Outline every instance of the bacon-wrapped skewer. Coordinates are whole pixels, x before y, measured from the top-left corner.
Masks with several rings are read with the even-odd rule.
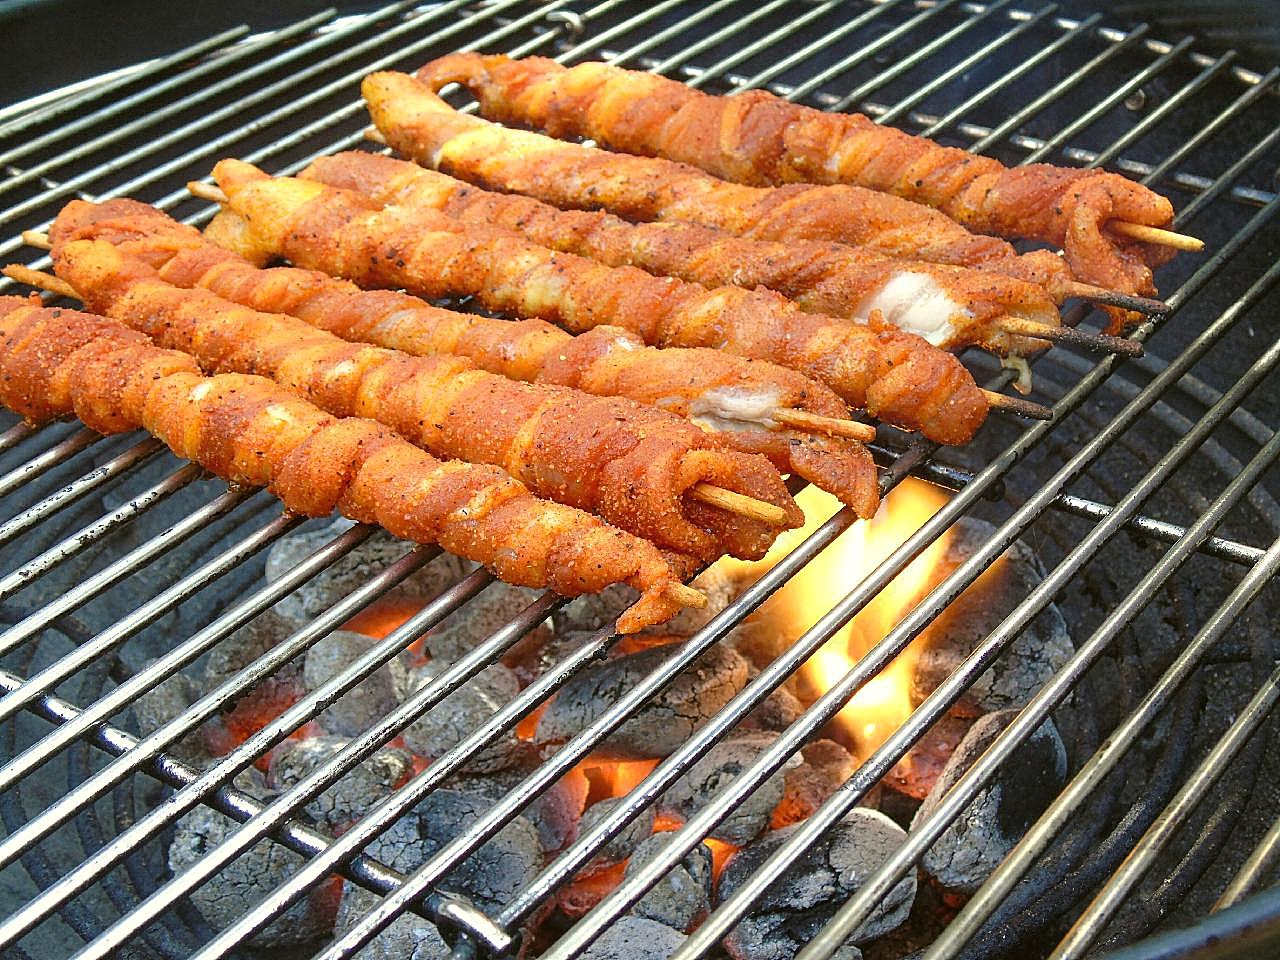
[[[210,370],[269,375],[336,416],[364,416],[380,421],[435,455],[500,466],[539,496],[595,513],[624,530],[708,562],[724,553],[750,559],[764,555],[776,535],[778,527],[704,504],[688,495],[704,482],[777,507],[786,526],[799,526],[804,519],[775,469],[763,458],[722,449],[711,434],[672,414],[622,398],[593,396],[564,388],[526,384],[479,370],[462,357],[414,357],[382,348],[353,344],[287,315],[262,313],[227,301],[204,289],[187,290],[164,283],[150,266],[97,239],[60,242],[62,231],[52,233],[55,269],[91,309],[128,324],[165,346],[190,352]]]
[[[758,89],[731,96],[711,96],[667,78],[599,63],[584,63],[568,68],[542,56],[520,59],[463,52],[438,59],[420,70],[418,76],[436,87],[451,80],[462,83],[479,99],[482,112],[490,118],[545,130],[554,136],[591,138],[605,148],[688,163],[724,179],[762,187],[787,183],[854,184],[936,208],[974,232],[1042,241],[1062,247],[1076,277],[1113,289],[1142,294],[1155,292],[1151,269],[1173,256],[1173,249],[1128,240],[1108,227],[1148,236],[1171,222],[1174,210],[1167,199],[1120,175],[1099,170],[1036,164],[1010,169],[995,160],[876,124],[863,115],[826,112],[790,102]]]
[[[426,296],[470,295],[491,309],[542,317],[578,331],[609,323],[627,327],[650,344],[718,347],[732,353],[781,363],[826,383],[845,400],[881,418],[946,443],[966,442],[985,418],[989,399],[955,357],[887,324],[864,326],[804,312],[772,291],[723,288],[714,290],[630,268],[611,268],[577,256],[550,251],[500,229],[469,227],[436,212],[375,207],[361,195],[294,178],[271,178],[250,165],[228,159],[215,167],[215,178],[228,197],[228,207],[244,217],[233,226],[211,223],[209,237],[258,263],[278,257],[352,279],[364,286],[401,287]]]
[[[526,194],[563,208],[605,209],[632,221],[672,220],[692,222],[753,239],[777,240],[816,239],[861,246],[891,257],[970,267],[999,273],[1041,285],[1056,303],[1082,294],[1128,309],[1162,310],[1163,304],[1079,283],[1061,257],[1044,250],[1018,255],[1006,240],[972,234],[939,211],[893,196],[848,185],[790,185],[772,188],[751,187],[719,180],[694,167],[662,159],[616,154],[522,130],[514,130],[453,110],[424,83],[403,73],[379,72],[366,77],[361,88],[375,124],[385,142],[417,162],[494,189]]]
[[[317,159],[299,176],[368,195],[376,204],[434,209],[469,224],[504,226],[543,246],[588,257],[612,266],[629,265],[713,287],[731,285],[774,289],[807,311],[865,321],[877,310],[899,329],[918,334],[936,346],[955,349],[976,344],[1000,355],[1025,356],[1046,346],[1045,340],[1065,340],[1105,351],[1141,352],[1137,344],[1108,337],[1096,337],[1061,326],[1056,306],[1038,285],[991,273],[916,261],[901,261],[837,243],[801,240],[785,242],[752,240],[689,223],[675,222],[634,224],[608,213],[560,209],[529,197],[488,191],[416,164],[386,156],[352,151]]]
[[[617,328],[601,327],[577,338],[541,320],[509,321],[439,309],[409,294],[366,290],[315,271],[286,267],[263,270],[205,239],[200,232],[137,200],[116,199],[98,205],[74,200],[59,214],[56,231],[61,239],[103,239],[158,269],[162,279],[179,287],[202,286],[225,298],[257,310],[287,313],[345,339],[367,342],[417,355],[450,354],[467,357],[482,369],[519,380],[577,388],[591,394],[628,397],[690,419],[735,451],[764,454],[781,470],[797,474],[841,499],[861,516],[870,516],[879,504],[875,466],[866,448],[849,438],[780,428],[782,422],[803,422],[815,430],[874,433],[873,428],[847,420],[847,406],[826,387],[792,370],[707,349],[663,350],[647,347],[634,335]]]
[[[575,596],[625,582],[642,592],[641,599],[619,618],[619,631],[632,632],[670,618],[684,604],[705,602],[701,595],[680,583],[658,548],[574,508],[539,500],[499,468],[437,460],[371,420],[334,418],[269,379],[235,374],[204,377],[191,356],[157,347],[144,336],[115,321],[77,311],[52,308],[16,296],[0,300],[0,403],[35,421],[76,413],[90,428],[111,434],[144,427],[177,453],[233,483],[269,487],[291,512],[325,517],[336,509],[352,520],[379,524],[398,537],[422,543],[437,543],[455,554],[485,564],[507,582]]]

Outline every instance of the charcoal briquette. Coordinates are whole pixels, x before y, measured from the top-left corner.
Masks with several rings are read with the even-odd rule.
[[[414,752],[423,756],[440,757],[472,734],[515,697],[520,688],[514,672],[499,662],[483,670],[431,708],[403,731],[404,742]],[[470,772],[490,772],[503,769],[515,763],[524,745],[509,729],[471,756],[460,769]],[[408,690],[412,693],[428,683],[449,665],[446,661],[434,660],[413,671],[409,677]]]
[[[433,923],[407,911],[395,919],[359,950],[359,960],[447,960],[451,951]],[[335,936],[340,936],[352,928],[362,916],[377,906],[382,898],[347,880],[344,886],[334,926]]]
[[[304,809],[308,816],[331,832],[339,831],[363,817],[371,807],[391,793],[413,773],[413,756],[406,750],[394,747],[383,747],[357,765],[307,803]],[[272,787],[282,791],[302,780],[347,745],[347,738],[326,735],[284,741],[271,752],[268,773]]]
[[[601,865],[621,862],[629,858],[635,851],[638,845],[651,835],[656,817],[655,807],[651,804],[600,849],[595,862]],[[608,817],[624,800],[620,797],[611,797],[599,801],[586,809],[582,816],[579,832],[584,833]]]
[[[664,924],[642,917],[624,916],[611,923],[582,955],[581,960],[666,960],[686,941],[685,935]]]
[[[631,914],[654,920],[681,932],[687,932],[709,909],[712,884],[712,856],[710,848],[704,843],[699,843],[664,875],[632,908]],[[631,857],[624,872],[624,879],[633,876],[646,864],[655,859],[671,837],[662,833],[652,835],[640,843]]]
[[[316,718],[322,728],[329,734],[350,737],[358,735],[398,706],[400,692],[407,682],[407,672],[401,657],[395,657],[372,672],[322,711]],[[314,691],[347,668],[380,641],[355,632],[338,630],[317,641],[306,653],[303,674],[304,685],[308,691]]]

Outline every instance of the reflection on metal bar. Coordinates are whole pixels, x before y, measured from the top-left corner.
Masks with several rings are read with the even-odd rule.
[[[1025,739],[1029,738],[1113,640],[1151,600],[1161,586],[1192,554],[1196,547],[1280,456],[1280,435],[1264,448],[1200,517],[1174,549],[1167,553],[1108,616],[1106,621],[1036,695],[1013,723],[956,784],[925,822],[914,824],[909,840],[882,865],[801,955],[807,960],[830,956],[870,913],[876,903],[922,855]],[[877,751],[888,756],[877,768],[877,780],[990,664],[996,654],[1012,641],[1122,525],[1123,519],[1154,494],[1180,464],[1193,454],[1244,398],[1280,361],[1280,343],[1252,366],[1249,371],[1120,501],[1112,515],[1092,529],[1075,549],[974,650],[970,657],[919,706],[915,714]],[[1116,417],[1130,422],[1156,400],[1199,355],[1221,337],[1242,314],[1246,305],[1262,295],[1280,276],[1280,267],[1226,314],[1175,362],[1161,381],[1154,381]],[[831,822],[840,817],[860,798],[842,787],[850,802],[833,797]]]
[[[10,449],[37,432],[38,428],[26,422],[20,422],[15,424],[0,435],[0,453]]]
[[[44,451],[0,478],[0,497],[5,496],[54,467],[60,465],[102,438],[100,434],[87,428],[82,428],[56,445]]]
[[[1280,818],[1277,818],[1260,841],[1212,907],[1213,912],[1229,908],[1242,900],[1269,876],[1280,858]]]

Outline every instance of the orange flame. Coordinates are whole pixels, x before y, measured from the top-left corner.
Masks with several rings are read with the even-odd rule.
[[[762,606],[756,617],[768,628],[777,630],[785,637],[796,639],[837,601],[874,569],[946,503],[947,493],[931,484],[909,478],[888,495],[874,519],[855,523]],[[859,658],[891,630],[932,583],[935,570],[945,553],[947,537],[945,533],[900,573],[862,611],[809,659],[800,675],[802,699],[814,700],[838,681]],[[865,685],[837,715],[841,728],[863,756],[878,747],[911,712],[910,687],[913,652],[910,648]],[[796,496],[808,519],[803,529],[782,535],[765,559],[752,563],[724,561],[754,580],[837,511],[840,503],[828,494],[810,486]]]

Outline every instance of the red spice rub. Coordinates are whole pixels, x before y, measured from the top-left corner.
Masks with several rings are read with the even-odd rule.
[[[352,520],[380,524],[395,536],[421,543],[437,543],[453,553],[485,564],[507,582],[575,596],[625,581],[643,594],[619,619],[619,631],[632,632],[667,619],[681,607],[669,594],[678,581],[658,548],[578,510],[538,499],[499,468],[436,460],[381,425],[367,420],[334,418],[269,379],[237,374],[202,377],[192,357],[153,345],[145,336],[114,321],[77,311],[49,308],[19,297],[0,297],[0,403],[36,421],[74,413],[93,429],[112,433],[144,427],[177,453],[233,483],[268,487],[292,512],[321,517],[337,510]]]

